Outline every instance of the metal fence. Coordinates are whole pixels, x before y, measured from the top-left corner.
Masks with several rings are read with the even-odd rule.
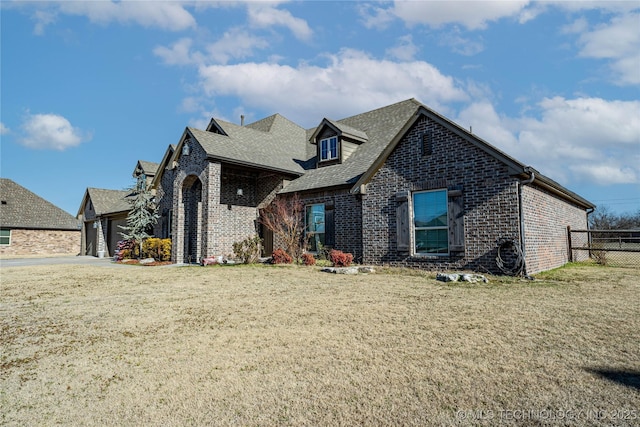
[[[599,264],[611,266],[622,267],[640,268],[640,230],[573,230],[568,226],[568,240],[570,257],[570,261],[584,261],[591,260]]]

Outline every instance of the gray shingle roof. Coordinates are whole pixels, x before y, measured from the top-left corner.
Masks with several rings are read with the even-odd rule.
[[[336,129],[340,131],[342,135],[365,143],[368,139],[366,132],[354,128],[343,123],[338,122],[328,119],[324,119],[329,123],[335,127]]]
[[[131,193],[127,190],[116,190],[93,188],[87,188],[88,197],[91,199],[96,215],[103,215],[129,211],[131,207],[127,200],[127,196]]]
[[[11,180],[4,178],[0,178],[0,226],[7,228],[42,229],[59,230],[80,230],[80,221],[65,211]]]
[[[337,186],[355,184],[360,176],[368,169],[422,105],[414,99],[404,101],[361,114],[333,122],[331,122],[348,130],[352,133],[358,131],[368,136],[368,141],[358,146],[354,153],[341,164],[309,170],[301,177],[289,183],[281,192],[293,192]]]
[[[305,142],[306,130],[280,115],[277,114],[266,119],[244,126],[218,120],[217,122],[227,135],[204,131],[193,128],[186,128],[203,148],[209,157],[255,167],[270,169],[299,175],[304,173],[304,168],[300,165],[308,159],[307,148]]]
[[[152,162],[141,160],[139,160],[138,163],[142,170],[144,174],[150,177],[154,176],[156,173],[159,166],[159,163]]]

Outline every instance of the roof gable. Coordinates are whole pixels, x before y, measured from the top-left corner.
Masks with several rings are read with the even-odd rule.
[[[80,222],[70,214],[46,200],[11,180],[4,178],[0,178],[0,226],[8,228],[43,229],[70,230],[80,230]]]
[[[336,122],[326,118],[324,118],[320,124],[311,135],[309,139],[311,143],[316,144],[318,136],[322,134],[323,130],[327,127],[331,128],[338,136],[347,138],[355,141],[361,143],[368,141],[367,133],[363,131],[350,126],[344,123]]]
[[[305,172],[301,164],[308,159],[305,143],[306,130],[280,115],[275,115],[244,127],[228,122],[216,121],[224,130],[226,135],[208,132],[188,127],[185,132],[203,148],[209,158],[224,162],[299,175]],[[176,157],[184,141],[184,135],[177,148]]]
[[[409,99],[384,107],[336,121],[327,121],[328,124],[346,129],[353,134],[359,133],[367,136],[367,142],[359,145],[355,150],[343,163],[309,170],[301,177],[289,183],[282,191],[284,193],[340,186],[353,186],[375,161],[408,121],[415,115],[421,104],[414,99]],[[307,132],[311,137],[318,133],[319,126]]]
[[[151,183],[151,188],[155,188],[162,178],[165,170],[170,167],[170,162],[172,161],[174,153],[177,147],[175,144],[169,144],[161,161],[158,166],[156,174],[155,174]]]
[[[78,214],[82,213],[87,202],[87,201],[91,201],[94,210],[97,216],[106,215],[129,211],[131,207],[128,201],[128,196],[130,196],[131,192],[127,190],[117,190],[93,188],[87,188],[86,192],[79,210]]]
[[[158,163],[141,160],[138,160],[136,167],[133,173],[133,177],[141,175],[139,174],[144,174],[148,177],[154,177],[157,172],[159,165]]]
[[[209,132],[213,133],[217,133],[221,135],[225,135],[227,134],[213,117],[212,117],[207,126],[207,127],[206,131]]]
[[[351,189],[351,193],[359,193],[363,185],[367,183],[385,162],[391,153],[410,129],[421,117],[425,116],[434,121],[507,166],[512,175],[518,175],[524,178],[532,178],[536,184],[546,188],[551,191],[586,208],[594,208],[595,205],[533,169],[500,150],[474,134],[469,132],[457,124],[425,106],[421,104],[415,115],[409,120],[370,166],[367,171],[360,176]]]

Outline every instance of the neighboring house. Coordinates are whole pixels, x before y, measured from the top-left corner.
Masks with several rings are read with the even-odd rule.
[[[119,226],[125,226],[127,217],[130,207],[126,197],[130,195],[130,191],[92,188],[87,188],[77,215],[82,222],[82,234],[81,251],[82,255],[103,256],[113,256],[117,241],[122,240],[120,232],[124,231]]]
[[[206,256],[232,253],[232,244],[257,232],[265,239],[265,256],[273,249],[273,236],[258,225],[259,213],[277,196],[286,198],[296,193],[306,206],[307,229],[311,234],[311,251],[330,246],[354,254],[356,260],[369,264],[416,267],[430,269],[464,269],[499,272],[496,262],[499,242],[509,241],[522,250],[528,275],[568,262],[567,226],[576,229],[587,228],[587,213],[594,208],[593,204],[492,146],[414,99],[411,99],[341,120],[323,119],[316,128],[305,129],[277,114],[244,126],[212,118],[205,131],[187,127],[177,145],[168,149],[152,182],[161,218],[155,230],[156,237],[172,237],[172,261],[179,263],[196,261]]]
[[[80,251],[80,222],[70,214],[9,179],[0,178],[0,255],[78,255]]]
[[[113,256],[118,241],[122,239],[123,226],[127,225],[127,217],[131,207],[129,198],[133,195],[130,190],[116,190],[92,188],[87,188],[77,214],[78,218],[82,221],[82,234],[81,253],[85,255],[102,256]],[[159,164],[138,159],[132,175],[136,180],[136,188],[150,185],[158,168]]]

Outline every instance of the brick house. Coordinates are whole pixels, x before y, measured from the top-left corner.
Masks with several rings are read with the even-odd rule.
[[[77,255],[80,251],[80,222],[70,214],[9,179],[0,178],[0,254],[5,255]]]
[[[505,260],[525,260],[526,273],[531,274],[562,265],[568,261],[567,226],[576,229],[587,227],[587,214],[594,208],[593,204],[492,146],[414,99],[398,103],[340,120],[323,119],[315,128],[305,129],[277,114],[247,125],[212,119],[205,130],[186,128],[177,146],[168,148],[153,180],[161,219],[156,227],[155,236],[173,238],[172,260],[179,263],[196,261],[202,257],[232,253],[232,244],[257,232],[265,239],[266,255],[273,249],[273,237],[258,225],[259,212],[276,197],[288,197],[296,193],[305,204],[307,228],[312,234],[310,251],[322,245],[353,253],[357,261],[369,264],[413,267],[431,269],[464,269],[499,272],[496,259],[501,250]]]
[[[120,227],[126,225],[130,206],[128,199],[131,195],[131,191],[93,188],[87,188],[79,208],[77,215],[82,224],[81,241],[81,252],[84,255],[113,257],[118,240],[122,240],[121,232],[123,231]],[[138,187],[151,184],[159,165],[158,163],[139,160],[136,164],[132,176],[136,179]]]

